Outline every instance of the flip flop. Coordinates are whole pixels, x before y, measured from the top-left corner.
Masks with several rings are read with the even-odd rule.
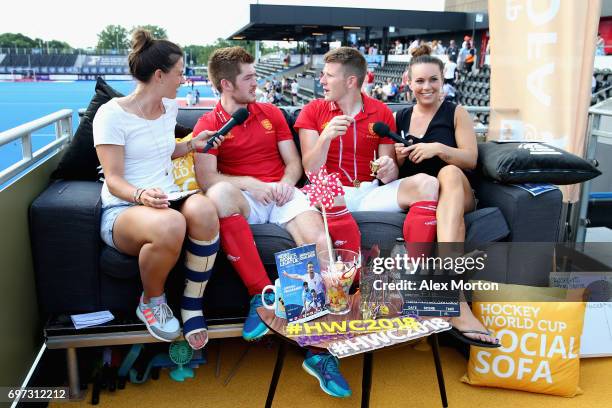
[[[452,335],[466,344],[478,347],[491,348],[497,348],[501,346],[498,339],[498,343],[492,343],[470,338],[464,334],[480,334],[484,335],[491,336],[491,333],[489,332],[477,330],[469,330],[461,331],[453,327],[448,332]]]

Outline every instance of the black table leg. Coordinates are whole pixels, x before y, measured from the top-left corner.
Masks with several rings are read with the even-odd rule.
[[[282,370],[287,348],[286,342],[281,339],[277,353],[277,357],[272,378],[271,381],[265,407],[267,408],[271,408],[275,393],[279,378]]]
[[[371,386],[372,378],[373,354],[372,352],[365,352],[364,355],[363,365],[362,382],[362,391],[361,408],[369,408]]]
[[[445,386],[442,367],[439,352],[438,338],[436,333],[431,336],[432,349],[436,370],[436,372],[442,405],[444,408],[448,407],[447,397],[446,395]]]

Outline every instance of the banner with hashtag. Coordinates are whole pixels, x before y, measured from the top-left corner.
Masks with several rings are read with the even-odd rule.
[[[408,341],[428,336],[434,333],[451,329],[451,324],[440,318],[433,318],[433,319],[416,322],[415,326],[401,329],[394,329],[360,335],[349,339],[334,341],[328,344],[327,347],[331,354],[339,358],[346,357]]]

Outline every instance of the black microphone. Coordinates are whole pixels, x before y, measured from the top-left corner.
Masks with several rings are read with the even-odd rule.
[[[225,136],[234,126],[242,124],[249,116],[249,111],[245,108],[240,108],[232,114],[231,118],[208,140],[202,152],[205,153],[212,148],[215,142],[219,136]]]
[[[412,145],[412,140],[406,140],[396,133],[390,130],[389,126],[383,122],[376,122],[373,127],[375,133],[382,137],[387,137],[397,142],[408,146]]]

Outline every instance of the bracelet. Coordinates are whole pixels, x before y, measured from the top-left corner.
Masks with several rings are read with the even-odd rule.
[[[147,190],[145,189],[140,189],[140,193],[137,196],[136,200],[137,204],[142,205],[144,204],[142,202],[141,199],[142,194]]]
[[[190,152],[196,151],[196,147],[194,143],[193,144],[193,139],[192,139],[188,141],[188,145],[189,151]]]
[[[137,197],[139,197],[139,191],[143,189],[137,188],[134,190],[132,198],[134,203],[138,204]]]

